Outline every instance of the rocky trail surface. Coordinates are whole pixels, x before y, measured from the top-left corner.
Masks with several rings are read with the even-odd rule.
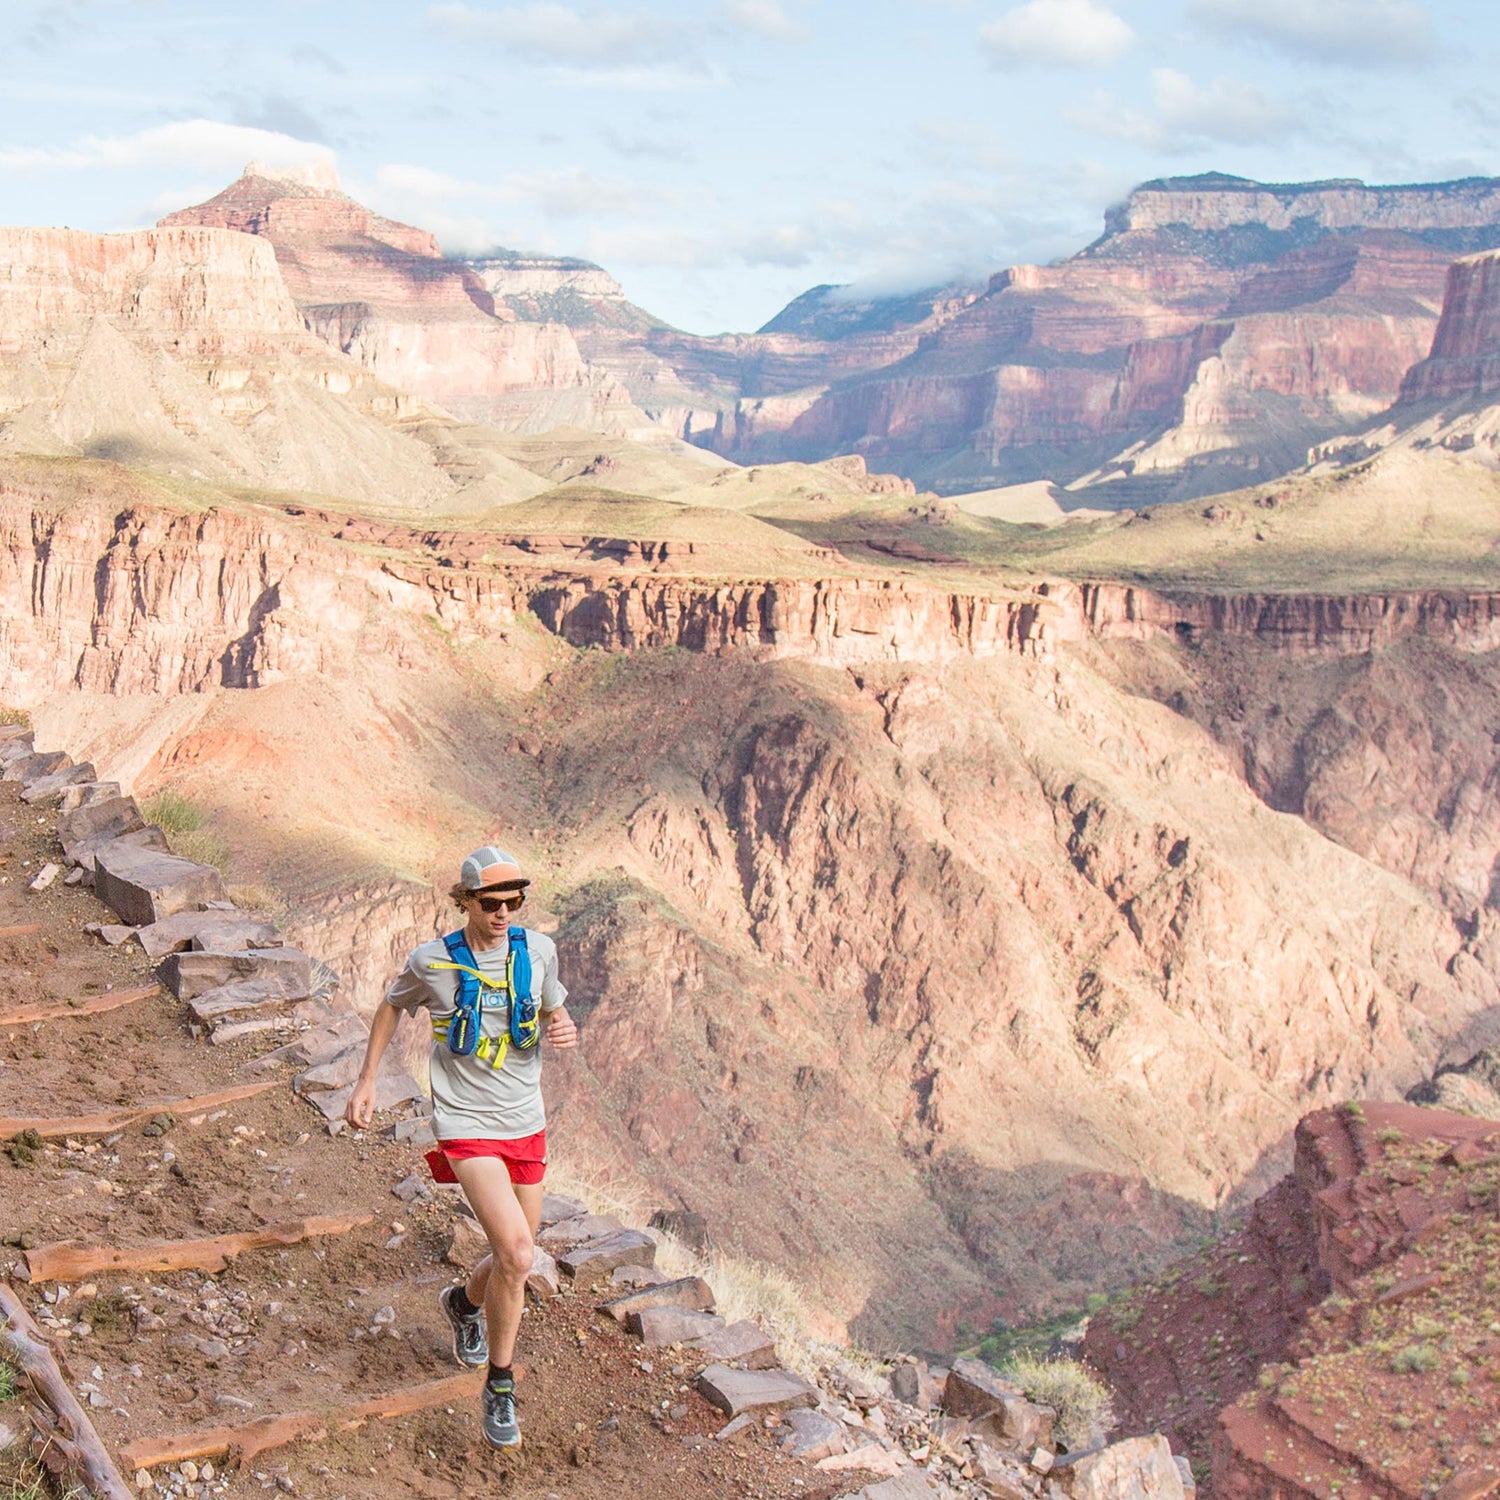
[[[65,1495],[206,1497],[258,1488],[292,1495],[460,1495],[480,1485],[527,1497],[639,1495],[788,1497],[931,1500],[1116,1500],[1141,1488],[1177,1500],[1189,1475],[1159,1434],[1110,1443],[1107,1399],[1050,1408],[976,1360],[941,1371],[907,1358],[886,1374],[798,1341],[798,1364],[817,1367],[818,1383],[782,1366],[773,1334],[759,1321],[718,1317],[713,1286],[656,1264],[669,1235],[644,1233],[561,1194],[545,1196],[516,1371],[527,1426],[523,1449],[495,1456],[473,1432],[479,1372],[454,1373],[434,1304],[438,1292],[488,1248],[459,1196],[427,1184],[413,1156],[433,1139],[419,1087],[397,1064],[382,1064],[379,1131],[347,1133],[341,1109],[364,1049],[364,1021],[332,1003],[332,971],[284,942],[274,925],[225,901],[218,870],[169,853],[132,798],[59,752],[37,752],[29,730],[0,725],[0,956],[11,977],[0,1008],[5,1073],[3,1246],[18,1253],[0,1283],[0,1482],[35,1500],[42,1465]],[[702,1237],[702,1216],[666,1209],[652,1225]]]
[[[138,942],[114,946],[84,931],[114,918],[89,891],[53,880],[40,892],[29,889],[44,868],[60,863],[51,815],[33,810],[10,781],[0,791],[0,959],[6,974],[0,1068],[6,1156],[0,1160],[0,1262],[128,1481],[145,1493],[202,1496],[276,1491],[313,1497],[457,1496],[487,1490],[528,1497],[671,1493],[684,1499],[743,1495],[824,1497],[847,1492],[860,1473],[829,1475],[777,1454],[765,1424],[755,1419],[736,1441],[714,1442],[726,1419],[693,1385],[702,1363],[648,1351],[573,1287],[527,1308],[519,1357],[525,1442],[519,1455],[492,1455],[477,1431],[478,1376],[456,1367],[435,1298],[455,1273],[444,1260],[457,1205],[415,1179],[421,1149],[370,1134],[330,1136],[319,1113],[292,1099],[284,1080],[246,1071],[256,1040],[211,1046],[192,1039],[188,1006],[163,989]],[[126,1256],[131,1250],[294,1224],[314,1216],[354,1225],[346,1230],[239,1253],[221,1269],[77,1270],[88,1247]],[[225,1453],[216,1430],[304,1413],[303,1441],[258,1452]],[[408,1392],[430,1403],[392,1421],[361,1420],[356,1408]],[[16,1405],[2,1403],[0,1420],[12,1437],[26,1426]],[[147,1464],[152,1451],[200,1450],[194,1457]],[[0,1458],[0,1472],[12,1473],[24,1444],[13,1443]],[[229,1440],[242,1452],[256,1443],[253,1426]],[[258,1091],[214,1106],[203,1097],[247,1092],[260,1079]],[[45,1122],[68,1118],[78,1133],[57,1135]],[[141,998],[95,1011],[95,1002],[133,994]],[[445,1381],[435,1404],[423,1387]]]

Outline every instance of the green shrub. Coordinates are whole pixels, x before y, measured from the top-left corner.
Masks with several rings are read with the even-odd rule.
[[[1412,1344],[1398,1351],[1392,1358],[1391,1365],[1393,1373],[1422,1373],[1429,1372],[1437,1367],[1439,1360],[1438,1352],[1431,1344]]]
[[[147,821],[161,828],[173,853],[195,862],[214,866],[223,872],[229,861],[229,849],[222,837],[208,826],[208,815],[193,801],[170,788],[164,788],[142,803],[142,813]]]
[[[1114,1420],[1109,1389],[1081,1363],[1068,1359],[1046,1360],[1016,1353],[1001,1368],[1001,1373],[1022,1389],[1028,1399],[1057,1411],[1056,1434],[1070,1450],[1086,1445],[1093,1427],[1109,1430]]]
[[[0,1402],[7,1402],[15,1396],[16,1369],[6,1361],[0,1360]]]

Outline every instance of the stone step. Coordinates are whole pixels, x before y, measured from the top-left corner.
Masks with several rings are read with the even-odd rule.
[[[818,1389],[797,1374],[783,1370],[741,1370],[722,1364],[713,1364],[703,1371],[697,1382],[699,1390],[709,1402],[731,1418],[752,1410],[767,1410],[795,1406],[817,1406],[819,1398]]]
[[[207,949],[218,952],[232,952],[250,948],[263,949],[282,946],[282,939],[274,924],[260,915],[233,910],[182,911],[141,929],[137,935],[148,956],[156,961],[171,953],[188,949]]]
[[[179,999],[191,1000],[211,990],[244,980],[275,977],[284,985],[286,1000],[301,1000],[311,993],[311,958],[301,950],[281,946],[269,948],[248,948],[230,951],[199,949],[169,953],[157,970],[164,982]]]
[[[602,1303],[597,1310],[628,1326],[631,1315],[652,1308],[674,1306],[702,1312],[712,1312],[715,1306],[713,1289],[701,1278],[694,1276],[663,1281]]]
[[[545,1229],[563,1220],[580,1217],[587,1212],[586,1205],[580,1201],[569,1196],[548,1192],[544,1192],[540,1221],[540,1226]]]
[[[588,1284],[606,1278],[616,1267],[629,1264],[648,1265],[655,1264],[656,1242],[641,1231],[624,1229],[575,1246],[558,1260],[559,1269],[577,1284]]]
[[[1018,1387],[1002,1378],[992,1367],[979,1360],[961,1359],[956,1361],[950,1371],[944,1388],[943,1409],[948,1415],[959,1417],[975,1417],[1002,1408],[1006,1400],[1025,1395]]]
[[[69,785],[59,794],[58,805],[60,813],[68,813],[93,804],[117,798],[121,795],[121,785],[116,781],[102,781],[96,780]]]
[[[630,1314],[626,1318],[627,1328],[649,1348],[680,1344],[718,1332],[725,1327],[724,1320],[715,1313],[695,1310],[685,1306],[670,1306],[648,1307]]]
[[[20,755],[5,762],[0,778],[6,781],[20,781],[23,787],[71,764],[71,760],[65,752],[53,751]]]
[[[70,766],[34,780],[25,785],[21,795],[23,801],[33,806],[42,806],[60,799],[63,792],[72,785],[95,782],[97,774],[91,763]]]
[[[97,800],[60,814],[57,821],[57,834],[67,857],[76,863],[92,863],[92,851],[109,840],[145,828],[145,821],[134,798],[124,796]]]
[[[216,987],[191,999],[190,1008],[195,1018],[214,1030],[227,1021],[245,1019],[253,1013],[282,1008],[304,997],[290,992],[283,975],[262,975]]]
[[[95,894],[125,922],[143,927],[177,912],[226,898],[223,881],[218,869],[151,849],[134,848],[116,839],[95,853]]]
[[[553,1223],[540,1232],[536,1239],[555,1253],[622,1230],[624,1226],[617,1218],[607,1215],[583,1214]]]
[[[750,1369],[769,1369],[780,1365],[773,1338],[754,1322],[748,1319],[735,1322],[720,1330],[688,1341],[690,1346],[710,1360],[726,1364],[741,1364]]]

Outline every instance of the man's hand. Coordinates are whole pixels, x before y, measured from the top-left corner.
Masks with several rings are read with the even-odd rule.
[[[547,1015],[546,1036],[548,1041],[556,1047],[566,1049],[578,1046],[578,1034],[576,1024],[564,1008],[560,1007]]]
[[[345,1120],[356,1129],[364,1129],[369,1127],[374,1118],[376,1083],[373,1078],[368,1080],[361,1078],[356,1084],[346,1106]]]

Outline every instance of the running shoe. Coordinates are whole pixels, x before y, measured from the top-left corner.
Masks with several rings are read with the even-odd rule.
[[[520,1447],[522,1439],[516,1409],[513,1380],[507,1379],[486,1383],[482,1396],[482,1426],[485,1438],[492,1447],[502,1449]]]
[[[454,1305],[453,1296],[458,1290],[458,1286],[449,1286],[439,1294],[440,1305],[452,1329],[454,1358],[460,1363],[470,1368],[485,1366],[488,1362],[488,1351],[485,1321],[482,1311],[467,1316],[459,1312]]]

